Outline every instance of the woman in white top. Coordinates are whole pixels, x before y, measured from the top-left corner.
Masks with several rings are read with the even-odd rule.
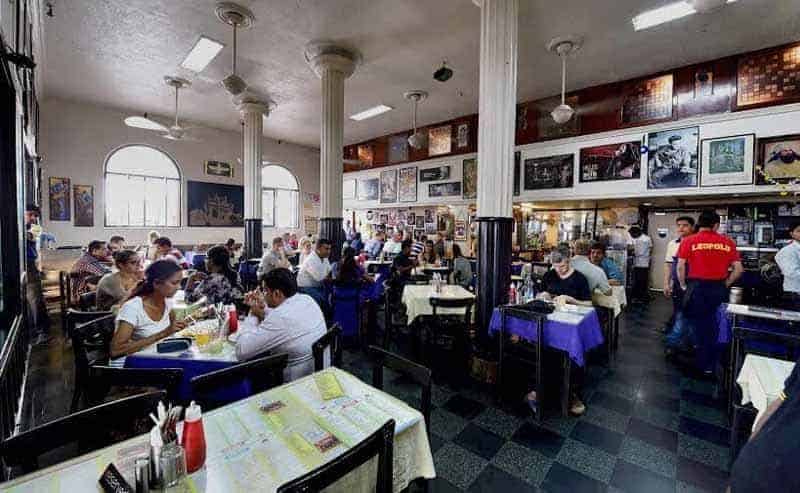
[[[301,240],[299,245],[300,247],[299,259],[298,263],[298,267],[302,266],[306,259],[311,254],[312,250],[312,242],[307,236]]]
[[[162,260],[152,263],[146,270],[145,277],[132,292],[129,298],[121,307],[116,319],[116,329],[111,342],[111,358],[118,358],[134,353],[185,328],[187,324],[182,320],[175,320],[171,310],[171,304],[167,299],[172,297],[180,287],[182,276],[181,267],[169,260]]]

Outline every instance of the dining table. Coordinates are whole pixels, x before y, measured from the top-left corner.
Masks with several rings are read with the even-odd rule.
[[[406,308],[407,323],[410,325],[419,317],[433,314],[433,308],[430,302],[430,298],[453,299],[475,299],[475,295],[471,292],[459,285],[441,285],[441,292],[437,292],[433,285],[413,285],[409,284],[404,287],[401,300]],[[439,308],[436,313],[450,315],[463,315],[465,312],[465,308]]]
[[[757,415],[752,427],[756,425],[768,407],[777,399],[784,388],[784,383],[795,367],[794,362],[753,354],[747,354],[736,381],[742,392],[741,404],[745,405],[751,403],[757,411]]]
[[[403,491],[416,478],[434,479],[436,475],[423,415],[403,402],[363,382],[351,374],[336,368],[330,368],[205,413],[203,418],[206,446],[206,461],[201,469],[185,477],[182,487],[168,491],[211,492],[273,492],[283,484],[334,460],[380,428],[389,419],[396,421],[393,448],[393,492]],[[134,460],[148,452],[149,437],[145,434],[29,474],[0,485],[0,491],[11,493],[46,492],[73,493],[100,490],[97,481],[109,463],[113,463],[127,481],[134,485]],[[327,487],[326,492],[375,492],[375,457]],[[332,380],[342,390],[326,401],[320,389],[328,388]]]

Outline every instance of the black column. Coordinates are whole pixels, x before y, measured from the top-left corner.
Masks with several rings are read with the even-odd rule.
[[[482,338],[486,336],[493,309],[497,306],[507,302],[508,289],[510,285],[513,219],[509,217],[478,217],[478,248],[477,261],[478,275],[477,298],[478,336]]]
[[[245,219],[245,254],[247,259],[261,258],[263,254],[262,225],[262,219]]]
[[[320,218],[320,225],[318,238],[324,238],[330,240],[332,244],[329,260],[332,262],[337,261],[341,255],[342,246],[345,241],[345,233],[343,229],[343,218],[339,217],[329,217],[327,218]]]

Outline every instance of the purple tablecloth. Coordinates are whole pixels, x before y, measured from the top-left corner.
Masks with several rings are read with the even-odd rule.
[[[740,327],[776,333],[785,333],[789,332],[787,323],[778,321],[739,315],[738,322]],[[727,312],[727,304],[723,303],[717,310],[716,316],[717,324],[719,328],[718,343],[724,345],[730,344],[732,339],[732,318]],[[764,342],[748,341],[746,348],[761,349],[759,350],[770,351],[780,350],[781,346]]]
[[[567,352],[574,363],[582,368],[585,364],[585,353],[603,343],[604,339],[596,311],[592,310],[583,317],[577,325],[559,321],[547,320],[544,326],[544,344],[549,347]],[[517,335],[526,340],[535,341],[537,336],[536,323],[508,316],[506,320],[506,330],[511,334]],[[500,311],[496,308],[493,313],[489,328],[489,333],[499,332],[501,328],[501,318]]]

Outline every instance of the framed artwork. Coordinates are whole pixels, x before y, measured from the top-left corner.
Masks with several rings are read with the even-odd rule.
[[[566,154],[546,157],[526,159],[524,163],[524,177],[523,184],[525,190],[555,189],[572,187],[574,183],[574,154]]]
[[[75,210],[75,216],[74,225],[77,227],[90,227],[94,226],[94,203],[93,186],[81,185],[73,185],[73,194]]]
[[[417,167],[409,167],[399,169],[399,182],[398,193],[400,202],[417,202]]]
[[[389,164],[408,162],[408,146],[407,135],[403,134],[404,135],[394,135],[389,137]]]
[[[432,184],[429,185],[429,197],[445,197],[460,196],[462,192],[461,182],[446,182],[448,183]]]
[[[627,83],[622,88],[623,97],[621,119],[623,125],[667,119],[672,117],[673,109],[673,74],[669,74],[661,76]]]
[[[477,195],[477,161],[476,157],[471,159],[466,159],[462,161],[462,197],[465,199],[476,199]]]
[[[359,145],[357,148],[357,153],[358,159],[361,163],[361,168],[367,168],[372,167],[374,154],[372,145],[367,144],[365,145]]]
[[[206,175],[225,177],[232,178],[234,175],[234,169],[231,163],[219,161],[209,160],[204,161],[204,170]]]
[[[695,71],[694,78],[694,98],[697,99],[708,97],[714,95],[713,86],[713,70],[706,68],[699,68]]]
[[[454,241],[466,241],[466,225],[465,221],[461,220],[456,220],[454,230]]]
[[[308,216],[304,216],[304,227],[306,234],[318,234],[318,226],[319,222],[316,217]]]
[[[424,212],[424,223],[431,223],[435,222],[435,214],[434,210],[430,209],[425,209]]]
[[[398,210],[396,216],[396,221],[399,223],[403,223],[404,225],[407,221],[407,211],[402,210]]]
[[[379,223],[383,224],[387,224],[389,222],[388,219],[388,214],[380,214],[379,217]]]
[[[416,220],[416,214],[413,212],[408,212],[407,214],[407,218],[406,220],[408,224],[413,226],[415,224]]]
[[[69,221],[71,217],[70,186],[70,178],[50,177],[48,182],[49,202],[49,217],[51,221]]]
[[[397,202],[398,195],[397,188],[397,170],[388,170],[380,172],[380,203],[392,203]]]
[[[759,152],[758,157],[758,184],[768,184],[776,182],[785,182],[800,178],[800,134],[758,139]]]
[[[580,118],[577,113],[569,120],[563,124],[558,124],[552,119],[551,114],[554,108],[561,104],[561,97],[551,97],[533,102],[536,112],[536,122],[539,138],[544,139],[551,139],[578,135],[580,132]],[[531,111],[524,105],[518,116],[518,121],[517,125],[519,131],[527,131],[527,112]],[[567,104],[574,108],[579,106],[579,101],[577,96],[567,96],[565,100]]]
[[[753,184],[753,173],[755,149],[755,134],[740,135],[701,140],[701,187]]]
[[[187,197],[188,207],[188,226],[193,227],[244,227],[244,186],[188,181],[187,185],[188,191]]]
[[[520,186],[521,164],[521,152],[517,150],[514,154],[514,165],[513,174],[514,172],[513,181],[513,196],[520,196]]]
[[[374,217],[374,212],[370,210],[369,209],[366,213],[366,218],[368,222],[372,222]]]
[[[648,189],[655,189],[696,187],[698,183],[699,127],[690,127],[679,129],[667,130],[649,133],[647,141],[648,153]]]
[[[435,223],[425,223],[424,227],[424,231],[426,235],[435,234],[437,231],[437,224]]]
[[[796,44],[767,50],[740,57],[737,69],[737,107],[743,107],[780,102],[786,103],[800,100],[800,45]]]
[[[368,179],[359,179],[357,185],[358,201],[378,200],[379,196],[379,178],[370,178]]]
[[[623,180],[640,178],[641,164],[641,141],[630,141],[632,142],[617,143],[580,149],[580,161],[579,182],[588,182]]]
[[[457,148],[467,148],[469,145],[469,123],[462,123],[457,126],[456,143]]]
[[[451,125],[445,125],[429,129],[429,145],[428,152],[429,156],[436,156],[450,153],[452,149],[452,130]]]
[[[419,181],[424,182],[446,180],[450,178],[450,166],[441,166],[439,167],[422,169],[420,172]]]
[[[343,199],[347,200],[348,199],[356,199],[356,181],[352,179],[343,181]]]
[[[415,229],[424,229],[424,223],[425,217],[421,215],[415,217],[415,223],[414,221]]]

